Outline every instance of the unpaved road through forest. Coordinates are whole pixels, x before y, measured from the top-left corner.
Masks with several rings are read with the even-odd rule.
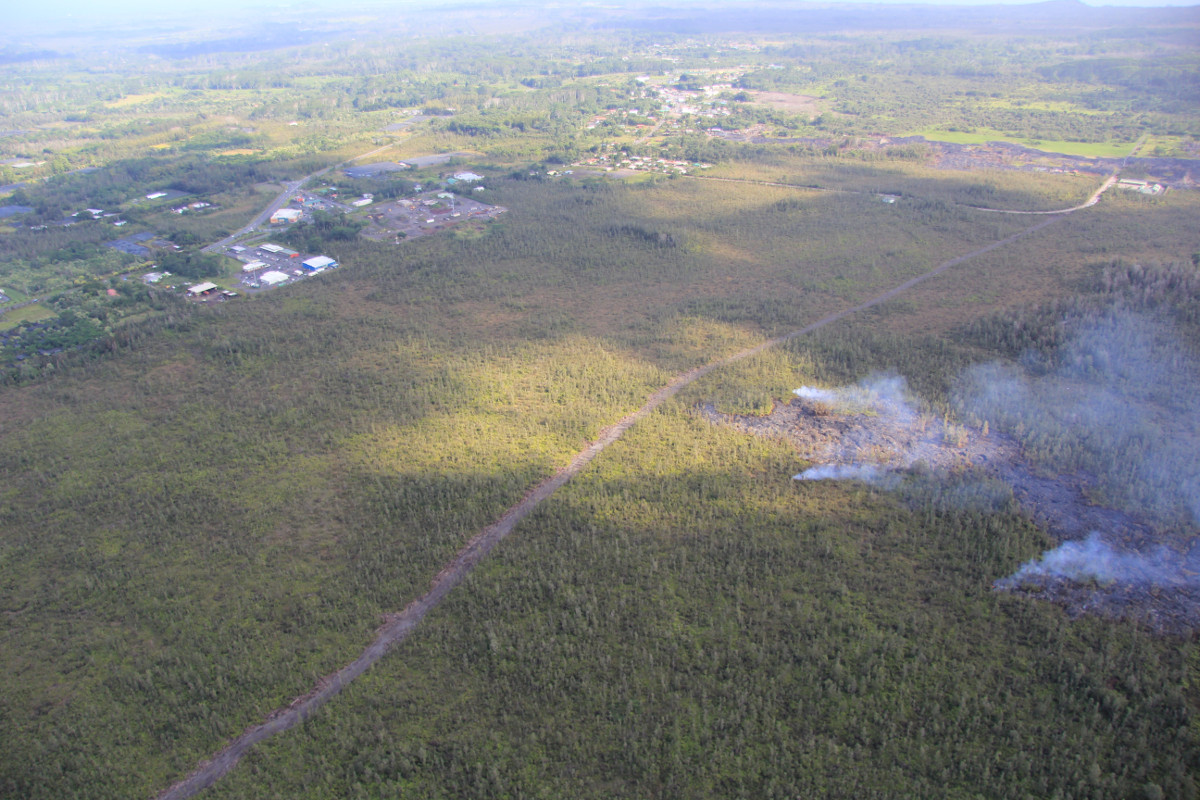
[[[1032,211],[1009,209],[999,209],[961,204],[957,204],[973,210],[995,213],[1022,215],[1058,215],[1067,214],[1087,208],[1096,204],[1103,193],[1117,182],[1117,174],[1115,173],[1108,177],[1084,203],[1069,208],[1052,210]],[[878,192],[850,189],[843,189],[752,179],[746,179],[701,175],[687,175],[686,177],[702,180],[750,184],[822,192],[863,195],[879,195]]]
[[[499,519],[476,534],[434,578],[428,591],[392,617],[380,628],[374,641],[353,661],[336,672],[321,679],[312,691],[271,714],[265,721],[250,728],[201,765],[186,778],[156,796],[156,800],[182,800],[193,797],[232,769],[246,752],[256,744],[305,720],[409,635],[429,611],[435,607],[514,527],[543,501],[580,472],[601,452],[629,429],[686,386],[718,368],[755,355],[767,349],[815,331],[857,313],[887,301],[965,261],[1003,247],[1031,235],[1063,218],[1053,216],[1010,236],[944,262],[930,270],[860,304],[843,309],[809,325],[679,375],[651,395],[640,408],[605,429],[566,466],[537,485]]]

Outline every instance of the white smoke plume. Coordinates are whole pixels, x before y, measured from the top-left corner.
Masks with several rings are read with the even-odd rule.
[[[803,386],[794,390],[793,393],[802,399],[814,401],[831,402],[836,402],[838,398],[838,390],[822,389],[817,387]]]
[[[851,464],[829,464],[810,468],[793,476],[793,480],[806,481],[835,480],[860,480],[868,483],[877,484],[881,483],[886,473],[879,467],[875,465]]]
[[[1200,525],[1200,367],[1167,325],[1141,315],[1114,314],[1079,331],[1050,365],[1033,356],[1026,358],[1031,370],[993,363],[978,366],[965,373],[956,400],[963,416],[989,420],[996,429],[1014,432],[1034,458],[1057,469],[1085,471],[1096,476],[1099,489],[1125,510],[1147,515],[1171,525],[1187,520]]]
[[[997,589],[1008,590],[1060,580],[1083,583],[1095,580],[1106,587],[1107,601],[1119,605],[1127,587],[1166,589],[1154,597],[1194,625],[1197,615],[1195,592],[1200,586],[1200,547],[1196,546],[1195,526],[1200,524],[1200,364],[1166,321],[1126,312],[1115,312],[1078,330],[1051,359],[1032,354],[1024,358],[1024,368],[995,364],[982,365],[966,372],[957,399],[961,414],[991,421],[997,430],[1011,431],[1021,442],[1027,455],[1052,469],[1087,476],[1095,503],[1074,513],[1080,520],[1101,515],[1105,506],[1116,510],[1107,523],[1093,521],[1087,538],[1069,540],[996,583]]]
[[[829,389],[807,386],[795,389],[794,393],[815,416],[810,418],[809,427],[828,437],[827,443],[806,454],[816,465],[794,476],[794,480],[860,480],[885,488],[894,488],[901,482],[897,471],[911,468],[920,463],[930,466],[943,464],[952,459],[962,460],[962,454],[952,455],[945,427],[939,419],[921,415],[911,402],[905,378],[892,374],[875,374],[854,385]],[[821,422],[834,414],[841,420],[835,431],[823,428]]]
[[[905,379],[901,376],[889,374],[875,374],[854,385],[831,389],[803,386],[792,392],[803,400],[826,403],[841,412],[851,412],[872,410],[911,419],[917,416],[911,405]]]
[[[1066,542],[1037,559],[1027,562],[1014,574],[996,582],[996,588],[1013,589],[1030,582],[1038,582],[1044,579],[1060,578],[1080,582],[1093,580],[1103,583],[1117,582],[1166,586],[1200,586],[1200,572],[1196,571],[1197,552],[1182,554],[1162,545],[1153,546],[1142,552],[1124,550],[1107,541],[1100,532],[1092,532],[1085,540]]]

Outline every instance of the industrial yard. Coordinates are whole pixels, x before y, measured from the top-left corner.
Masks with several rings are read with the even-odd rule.
[[[446,191],[428,191],[411,198],[405,198],[380,204],[369,214],[370,224],[361,232],[364,237],[377,241],[400,241],[430,234],[470,221],[485,221],[493,219],[506,211],[504,207],[487,204]]]

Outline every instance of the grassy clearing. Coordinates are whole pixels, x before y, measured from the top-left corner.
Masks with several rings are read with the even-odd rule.
[[[218,207],[200,212],[187,212],[183,214],[175,214],[166,206],[146,216],[146,223],[153,229],[163,231],[185,231],[196,235],[200,241],[214,241],[219,238],[218,233],[238,230],[265,206],[267,201],[260,193],[247,186],[246,190],[226,192],[210,195],[207,201]]]
[[[1146,142],[1138,153],[1142,157],[1161,157],[1194,158],[1196,154],[1184,146],[1195,143],[1193,137],[1156,135],[1147,136]]]
[[[151,92],[145,93],[129,94],[117,100],[106,103],[105,107],[115,109],[126,108],[151,102],[151,101],[164,99],[172,96],[172,93],[164,92]]]
[[[851,154],[839,157],[780,157],[769,163],[724,164],[703,173],[700,179],[707,176],[757,180],[843,191],[898,195],[918,201],[951,203],[1018,210],[1053,210],[1077,205],[1085,200],[1100,183],[1100,178],[1087,175],[1050,174],[1012,170],[967,171],[935,169],[924,164],[904,160],[860,159]]]
[[[55,312],[41,304],[34,304],[17,309],[6,311],[0,316],[0,330],[10,329],[28,322],[35,322],[57,316]]]
[[[1130,154],[1135,142],[1076,142],[1035,139],[1024,137],[1013,137],[1000,131],[986,130],[973,132],[951,131],[930,128],[911,132],[904,135],[920,135],[930,140],[948,142],[958,144],[985,144],[991,141],[1001,141],[1014,143],[1045,152],[1099,158],[1121,158]]]

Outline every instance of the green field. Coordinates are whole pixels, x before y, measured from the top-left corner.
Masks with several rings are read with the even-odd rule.
[[[41,305],[36,304],[6,311],[0,317],[0,329],[6,329],[15,327],[27,322],[34,322],[55,317],[55,312],[48,309]]]
[[[997,131],[988,131],[966,132],[939,130],[935,128],[914,131],[906,135],[920,135],[932,141],[941,141],[959,144],[985,144],[992,141],[1009,142],[1045,152],[1099,158],[1121,158],[1131,154],[1135,142],[1094,142],[1050,141],[1013,136]]]

